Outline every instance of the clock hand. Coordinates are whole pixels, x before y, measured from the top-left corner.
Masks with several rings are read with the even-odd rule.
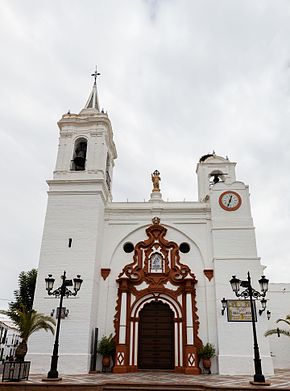
[[[230,204],[232,199],[232,195],[231,194],[229,201],[227,205],[228,208]]]

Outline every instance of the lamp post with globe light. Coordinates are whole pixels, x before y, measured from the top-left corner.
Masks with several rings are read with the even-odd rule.
[[[57,366],[58,362],[58,352],[59,342],[60,324],[61,322],[63,298],[71,296],[76,296],[81,287],[83,281],[80,277],[80,275],[76,275],[78,276],[72,280],[66,280],[66,273],[65,270],[62,276],[61,275],[62,282],[61,286],[53,291],[53,286],[55,280],[50,273],[46,279],[45,277],[46,288],[48,295],[52,295],[56,297],[56,298],[60,298],[59,309],[57,316],[57,322],[55,340],[52,357],[51,358],[51,365],[50,370],[47,375],[47,379],[55,379],[55,380],[59,379],[58,376]],[[67,287],[72,287],[73,285],[73,290],[71,290]]]
[[[259,281],[260,287],[261,292],[259,292],[252,287],[251,282],[251,277],[249,272],[248,272],[246,281],[242,281],[235,277],[234,275],[230,281],[232,289],[237,297],[243,297],[246,299],[250,298],[251,314],[252,314],[251,319],[253,333],[254,347],[254,366],[255,370],[254,379],[254,383],[269,385],[265,382],[265,378],[262,372],[261,360],[259,350],[257,338],[255,319],[254,314],[255,314],[254,305],[254,299],[263,298],[261,299],[263,309],[267,308],[266,307],[266,301],[265,297],[268,290],[268,284],[269,280],[263,275]],[[241,287],[245,288],[245,290],[239,293]]]

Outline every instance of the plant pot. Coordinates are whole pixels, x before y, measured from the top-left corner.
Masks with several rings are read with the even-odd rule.
[[[211,367],[211,359],[209,358],[204,358],[202,359],[203,365],[203,367],[206,369],[210,369]]]
[[[110,365],[111,359],[110,361],[110,356],[106,355],[104,357],[103,355],[102,361],[102,365],[104,368],[108,368]]]

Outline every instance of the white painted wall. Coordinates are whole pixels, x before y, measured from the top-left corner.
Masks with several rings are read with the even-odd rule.
[[[97,191],[93,194],[87,194],[84,190],[84,194],[49,194],[48,205],[43,236],[34,307],[38,311],[48,314],[58,306],[59,300],[53,297],[48,297],[45,287],[45,278],[50,272],[55,278],[55,289],[61,284],[60,277],[65,269],[68,279],[72,279],[79,273],[84,281],[80,291],[76,297],[64,298],[64,306],[69,309],[69,316],[61,322],[60,351],[65,357],[59,363],[60,371],[72,370],[74,368],[87,373],[90,354],[91,331],[96,326],[96,318],[92,316],[92,308],[96,306],[96,293],[99,268],[96,243],[103,230],[103,217],[104,203]],[[29,349],[33,372],[41,372],[48,367],[53,345],[53,336],[42,332],[32,336],[29,345]],[[73,238],[72,247],[68,247],[68,239]]]
[[[271,317],[269,321],[267,321],[267,329],[275,329],[278,327],[290,331],[290,326],[283,322],[275,323],[279,319],[285,319],[290,313],[290,284],[280,283],[269,283],[269,291],[267,295],[268,300],[267,305],[267,309],[271,310]],[[279,338],[276,334],[268,337],[263,337],[269,340],[271,353],[273,360],[275,369],[276,368],[290,369],[290,337],[282,335]]]
[[[213,361],[213,372],[224,374],[253,374],[253,348],[251,324],[228,323],[226,316],[221,316],[221,298],[235,298],[228,281],[233,274],[245,280],[247,271],[251,272],[254,285],[263,273],[263,268],[257,255],[254,227],[251,215],[248,187],[241,182],[235,182],[235,164],[223,158],[215,156],[198,164],[199,202],[163,202],[161,194],[154,194],[147,203],[112,203],[105,176],[107,153],[111,156],[110,172],[112,176],[113,160],[117,156],[114,144],[110,121],[104,114],[84,115],[65,115],[59,123],[60,131],[60,142],[54,179],[49,182],[49,196],[42,243],[35,299],[35,309],[48,314],[58,306],[58,300],[47,296],[44,279],[49,272],[57,279],[65,269],[69,279],[80,273],[84,281],[77,298],[64,299],[64,304],[69,310],[69,316],[62,321],[60,341],[59,373],[87,373],[90,365],[92,332],[96,326],[99,330],[99,338],[114,332],[113,324],[118,288],[116,280],[125,265],[132,262],[132,254],[124,253],[123,246],[128,240],[135,245],[146,238],[145,230],[151,223],[153,217],[159,217],[168,231],[166,238],[177,243],[188,242],[191,248],[189,254],[181,254],[181,262],[189,266],[197,278],[196,294],[199,322],[199,335],[203,342],[213,343],[217,349],[217,357]],[[32,372],[44,373],[48,372],[54,337],[43,332],[34,335],[30,341],[28,358],[32,360]],[[264,314],[258,319],[257,328],[264,373],[273,374],[273,366],[268,340],[262,336],[268,326]],[[86,137],[88,142],[86,171],[70,172],[70,162],[72,158],[74,141],[79,137]],[[226,190],[235,190],[242,196],[242,206],[234,212],[225,211],[220,206],[218,200],[221,193]],[[216,170],[223,172],[225,181],[209,187],[209,176]],[[210,281],[204,276],[204,269],[214,269],[214,278]],[[111,268],[111,273],[105,281],[101,277],[101,268]],[[72,247],[68,248],[68,238],[74,239]],[[56,286],[60,284],[56,279]]]

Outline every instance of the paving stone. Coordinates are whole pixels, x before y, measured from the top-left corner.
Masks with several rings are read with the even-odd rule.
[[[56,389],[61,390],[81,390],[126,391],[144,391],[148,390],[165,391],[206,390],[206,389],[223,391],[236,390],[266,390],[273,389],[290,390],[290,369],[288,370],[277,370],[273,376],[266,376],[266,381],[271,382],[270,386],[256,386],[249,383],[253,380],[253,376],[240,376],[205,375],[195,376],[163,371],[159,372],[141,372],[122,374],[102,373],[82,375],[61,375],[62,380],[57,382]],[[29,380],[24,382],[17,383],[8,388],[8,383],[0,383],[0,390],[11,391],[32,390],[36,391],[41,390],[46,390],[53,391],[54,385],[48,382],[43,382],[43,374],[37,375],[29,375]]]

